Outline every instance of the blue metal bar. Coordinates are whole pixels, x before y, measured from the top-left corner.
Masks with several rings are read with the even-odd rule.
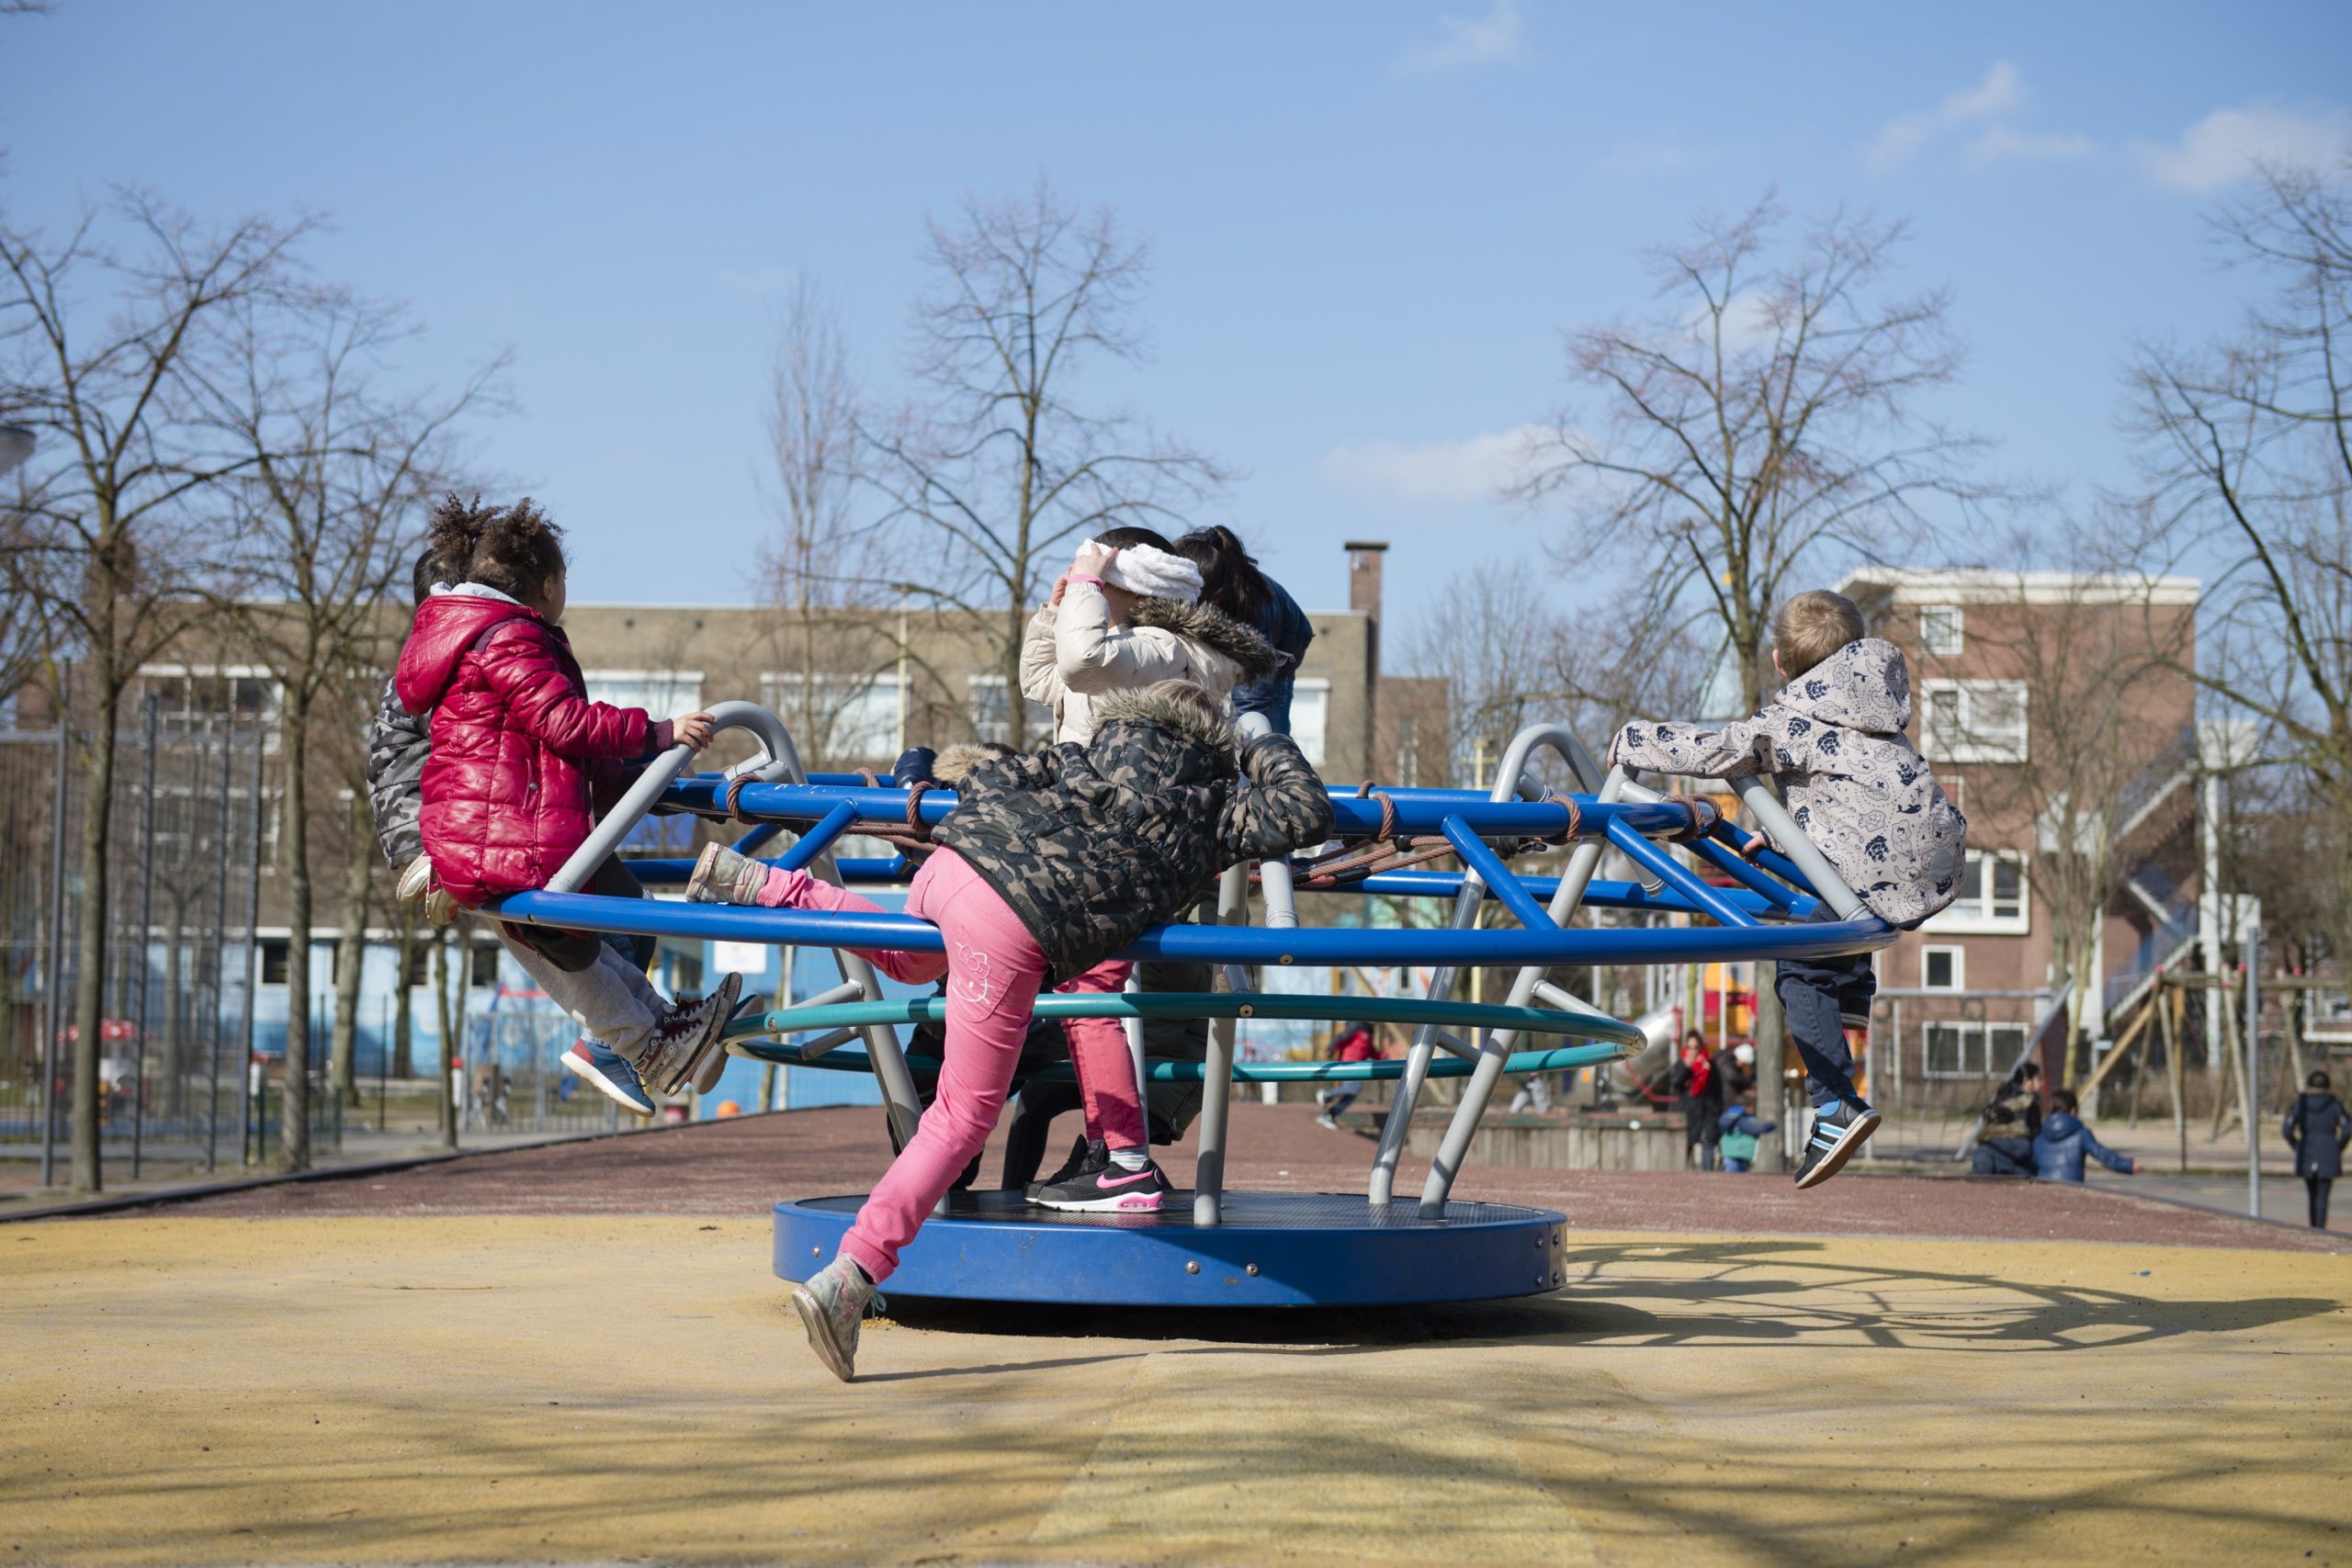
[[[785,825],[779,822],[770,822],[757,825],[735,841],[731,848],[735,852],[748,856],[753,855],[785,830]],[[687,873],[677,879],[683,882],[691,873],[692,862],[678,862],[687,867]],[[632,869],[639,863],[632,863]]]
[[[1766,875],[1732,849],[1712,836],[1692,840],[1690,847],[1701,857],[1769,902],[1776,909],[1787,912],[1794,910],[1798,896],[1793,890]]]
[[[1402,1058],[1356,1063],[1317,1062],[1234,1063],[1230,1070],[1234,1081],[1273,1082],[1327,1082],[1383,1080],[1398,1078],[1406,1064]],[[1619,1048],[1613,1045],[1583,1045],[1511,1054],[1501,1069],[1508,1074],[1529,1074],[1600,1065],[1620,1059]],[[729,1049],[754,1059],[834,1071],[868,1072],[871,1065],[863,1054],[842,1049],[804,1061],[790,1047],[757,1039],[733,1043]],[[1148,1064],[1145,1076],[1151,1082],[1203,1082],[1206,1077],[1206,1063],[1161,1060]],[[1473,1061],[1445,1055],[1429,1064],[1427,1077],[1463,1077],[1475,1070]],[[1067,1063],[1054,1063],[1019,1081],[1071,1082],[1075,1070]],[[909,1057],[910,1067],[935,1073],[942,1064],[935,1058]]]
[[[1623,822],[1611,822],[1606,831],[1611,843],[1639,865],[1651,871],[1719,922],[1726,926],[1752,927],[1758,923],[1654,844]],[[1690,818],[1684,813],[1686,826]]]
[[[1447,817],[1442,826],[1442,834],[1464,863],[1528,931],[1557,930],[1556,924],[1490,847],[1470,830],[1458,817]]]
[[[817,825],[803,835],[777,863],[778,869],[788,871],[803,870],[827,850],[857,820],[857,814],[850,805],[844,803],[836,807]]]
[[[1874,917],[1768,928],[1743,916],[1724,928],[1640,928],[1475,931],[1332,928],[1270,929],[1177,924],[1151,929],[1116,955],[1122,958],[1251,964],[1454,964],[1491,966],[1605,963],[1644,964],[1826,957],[1880,948],[1894,941],[1894,930]],[[487,907],[497,918],[570,929],[809,946],[941,952],[944,944],[936,927],[903,915],[815,911],[536,892],[514,895]]]

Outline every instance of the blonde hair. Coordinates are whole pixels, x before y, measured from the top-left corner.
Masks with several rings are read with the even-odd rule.
[[[1811,591],[1782,603],[1773,620],[1774,647],[1784,677],[1795,679],[1865,635],[1865,626],[1858,607],[1846,596],[1828,591]]]

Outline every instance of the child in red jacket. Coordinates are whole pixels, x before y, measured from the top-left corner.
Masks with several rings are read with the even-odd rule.
[[[505,894],[541,889],[587,838],[593,824],[592,784],[681,742],[699,750],[710,742],[711,716],[699,711],[656,722],[643,710],[592,702],[560,622],[566,603],[566,573],[560,530],[527,499],[507,509],[445,505],[434,518],[434,545],[458,551],[463,534],[472,533],[465,581],[420,604],[394,677],[400,701],[411,713],[431,712],[431,750],[421,778],[423,845],[440,886],[458,904],[472,909]],[[725,1061],[719,1035],[740,993],[741,976],[731,975],[698,1003],[673,1009],[654,992],[643,974],[592,935],[502,924],[499,934],[510,953],[555,1003],[634,1066],[649,1087],[664,1094],[714,1083]]]

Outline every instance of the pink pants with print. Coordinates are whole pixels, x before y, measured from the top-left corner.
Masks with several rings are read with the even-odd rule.
[[[885,950],[862,953],[880,972],[905,984],[926,984],[946,976],[945,1046],[933,1101],[922,1113],[916,1133],[870,1194],[842,1247],[878,1283],[894,1271],[899,1254],[984,1143],[1001,1116],[1048,964],[1034,938],[999,895],[952,850],[941,849],[925,863],[912,882],[906,912],[937,925],[945,940],[945,955]],[[1145,1143],[1144,1117],[1124,1033],[1114,1020],[1091,1020],[1085,1050],[1073,1025],[1072,1048],[1091,1134],[1097,1126],[1113,1147],[1137,1147]],[[874,903],[800,872],[772,871],[758,900],[763,906],[830,910],[878,910]],[[1057,988],[1066,991],[1117,990],[1128,966],[1105,963]]]

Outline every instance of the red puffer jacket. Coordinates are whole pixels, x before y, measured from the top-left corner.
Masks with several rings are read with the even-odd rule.
[[[564,634],[519,604],[467,595],[437,595],[420,605],[396,670],[397,694],[411,713],[431,712],[431,751],[421,776],[423,841],[442,887],[469,908],[507,893],[542,888],[588,835],[592,823],[592,775],[598,761],[639,758],[666,743],[666,723],[655,725],[645,711],[591,702]]]

